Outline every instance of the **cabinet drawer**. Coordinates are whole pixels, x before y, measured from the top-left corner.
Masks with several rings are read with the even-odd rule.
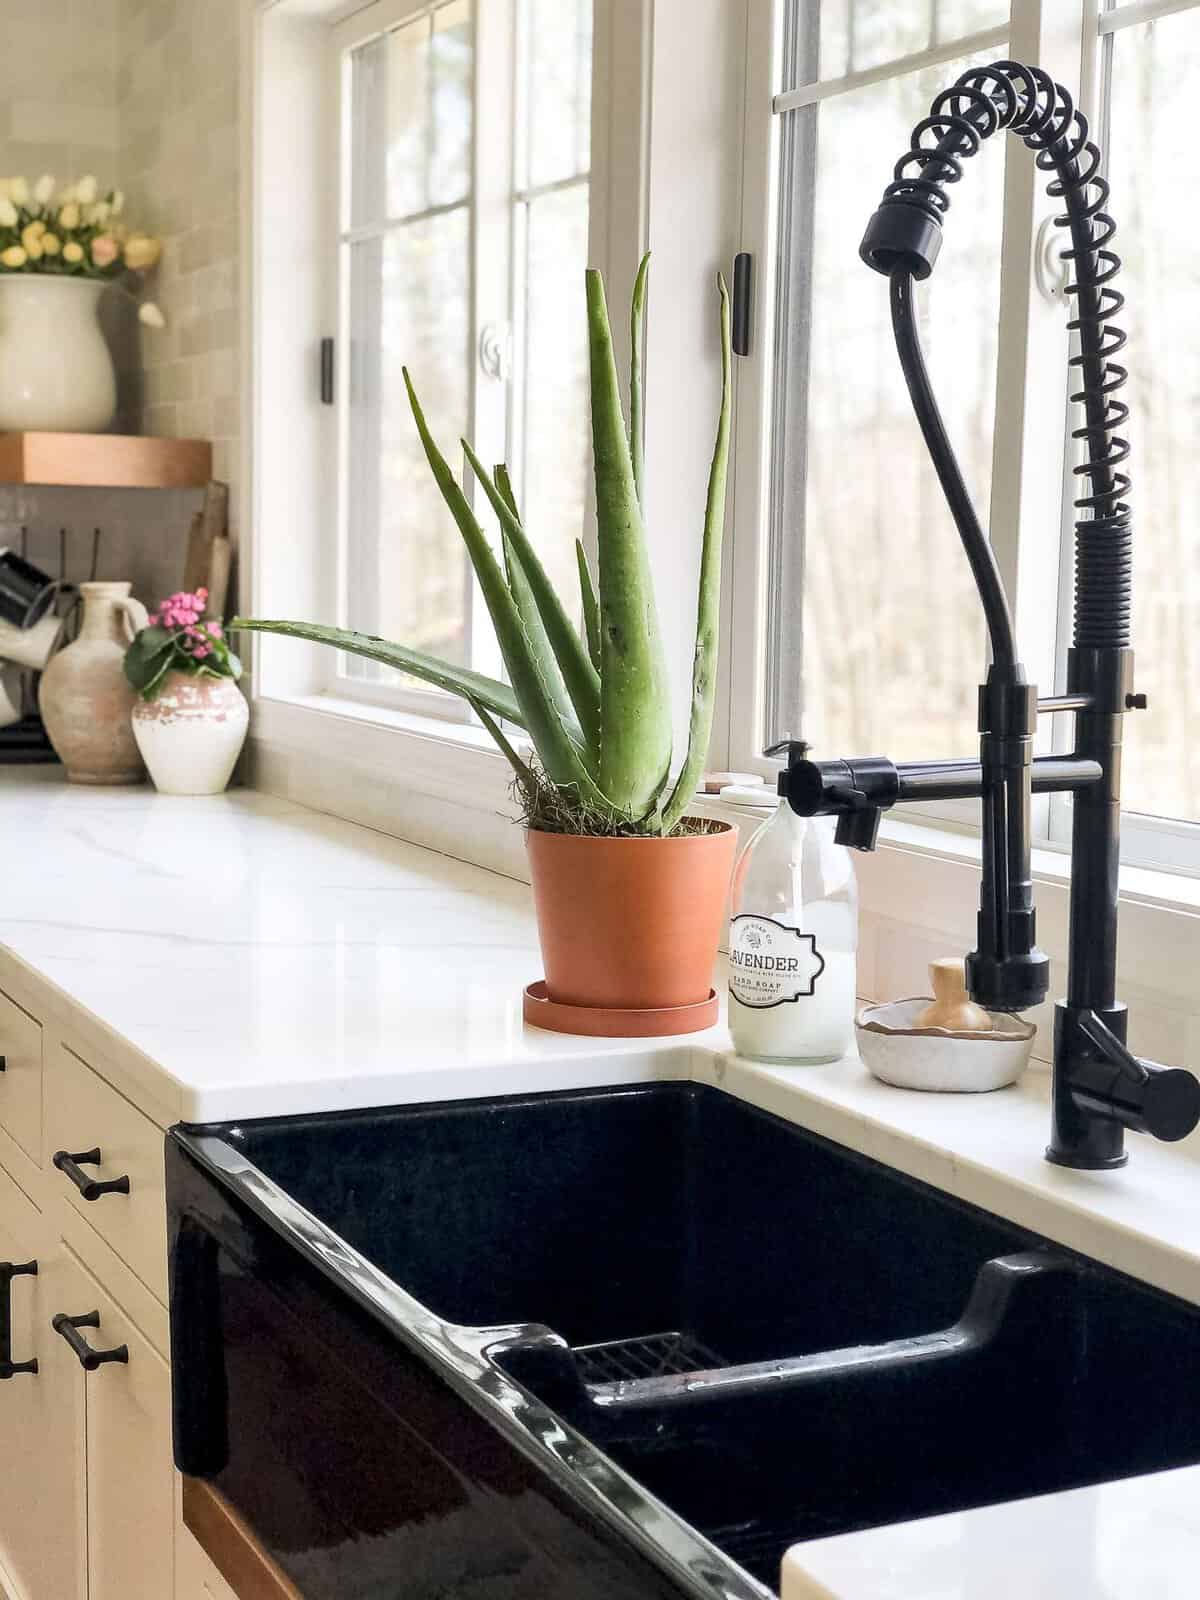
[[[42,1030],[40,1024],[5,995],[0,992],[0,1054],[4,1068],[0,1075],[0,1124],[33,1161],[39,1162],[41,1157],[43,1073],[42,1050]]]
[[[167,1296],[166,1215],[164,1184],[164,1135],[159,1128],[64,1045],[55,1045],[46,1066],[46,1162],[49,1180],[165,1305]],[[77,1163],[78,1175],[101,1185],[127,1180],[128,1192],[106,1191],[89,1200],[67,1171],[54,1169],[54,1158],[62,1152],[74,1157],[99,1150],[99,1160]]]
[[[0,1592],[4,1592],[3,1572],[11,1578],[12,1600],[83,1600],[87,1590],[84,1499],[83,1376],[49,1326],[63,1291],[64,1253],[48,1222],[14,1182],[0,1169],[0,1261],[21,1265],[22,1272],[0,1287],[0,1318],[7,1312],[7,1344],[16,1369],[0,1386]]]
[[[109,1356],[105,1363],[85,1372],[79,1355],[64,1334],[54,1333],[64,1359],[82,1381],[86,1391],[86,1508],[89,1600],[168,1600],[173,1593],[174,1493],[171,1441],[170,1379],[168,1369],[126,1313],[78,1261],[67,1255],[54,1309],[73,1321],[80,1346]]]

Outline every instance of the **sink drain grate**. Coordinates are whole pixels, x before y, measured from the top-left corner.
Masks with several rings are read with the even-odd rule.
[[[662,1377],[709,1370],[727,1365],[726,1361],[687,1331],[669,1331],[642,1337],[575,1347],[573,1351],[580,1377],[588,1385],[608,1384]]]

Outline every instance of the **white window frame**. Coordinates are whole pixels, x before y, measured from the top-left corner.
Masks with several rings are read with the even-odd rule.
[[[242,259],[244,362],[242,480],[241,607],[249,615],[334,621],[338,573],[336,474],[328,468],[337,450],[336,409],[319,403],[318,340],[336,331],[337,295],[330,244],[338,217],[337,75],[331,68],[330,29],[363,21],[363,0],[241,0],[244,71],[241,76],[242,220],[247,246]],[[260,634],[247,641],[253,709],[253,781],[282,794],[513,871],[520,839],[509,823],[511,771],[485,731],[471,721],[452,721],[454,703],[435,708],[378,703],[347,694],[330,680],[330,651],[295,641]],[[663,0],[594,0],[589,257],[605,273],[613,304],[627,301],[648,230],[651,41]],[[485,22],[512,0],[480,0]],[[659,479],[670,482],[676,467],[671,460]],[[718,12],[727,0],[707,0]]]
[[[775,119],[752,112],[771,103],[770,59],[759,46],[771,0],[596,0],[590,257],[605,270],[611,302],[627,304],[636,262],[647,241],[655,250],[646,371],[648,530],[660,593],[677,595],[683,634],[689,633],[720,359],[712,321],[712,272],[766,237],[774,186],[753,176],[768,164]],[[321,118],[297,115],[297,106],[320,106],[330,11],[352,12],[359,0],[243,0],[242,144],[243,338],[240,582],[242,609],[262,616],[320,618],[332,546],[324,450],[332,410],[317,401],[316,342],[330,330],[318,242],[326,236],[336,178]],[[261,635],[251,642],[251,783],[270,795],[348,819],[519,879],[528,877],[523,838],[513,823],[509,770],[483,730],[321,693],[323,651]],[[877,999],[919,991],[927,958],[972,946],[978,897],[979,843],[964,832],[917,824],[907,807],[885,820],[879,851],[861,862],[860,994]],[[763,313],[772,303],[771,260],[758,254],[751,353],[734,363],[739,436],[731,467],[718,714],[710,758],[725,767],[746,725],[741,709],[762,680],[761,643],[754,629],[731,636],[757,591],[765,497],[762,459],[766,449]],[[1122,871],[1121,983],[1135,1010],[1135,1047],[1160,1060],[1185,1060],[1194,1026],[1195,946],[1200,880],[1126,866]],[[1041,941],[1060,969],[1066,957],[1067,877],[1062,856],[1038,850],[1034,860]],[[682,701],[691,658],[671,659]]]
[[[772,777],[780,763],[762,755],[768,693],[770,510],[775,357],[778,342],[776,250],[782,114],[854,88],[1004,44],[1011,57],[1043,66],[1051,75],[1080,89],[1079,102],[1094,122],[1102,41],[1118,29],[1198,5],[1198,0],[1135,0],[1097,15],[1099,0],[1012,0],[1009,26],[973,33],[859,73],[779,94],[784,3],[751,6],[748,34],[742,248],[753,251],[758,273],[753,349],[739,361],[732,515],[741,535],[728,595],[727,760],[731,767]],[[999,348],[989,523],[992,542],[1010,596],[1029,674],[1048,693],[1063,682],[1070,602],[1062,579],[1069,561],[1073,522],[1067,456],[1067,367],[1063,326],[1069,313],[1062,295],[1049,299],[1036,288],[1042,222],[1057,209],[1045,193],[1044,177],[1028,156],[1006,161]],[[1123,816],[1122,862],[1200,876],[1200,824],[1128,813]],[[1035,800],[1034,824],[1039,847],[1062,852],[1070,848],[1070,801],[1062,796]],[[977,805],[905,807],[904,818],[944,827],[977,827]],[[1044,524],[1046,508],[1063,504],[1062,542],[1058,548],[1019,533]],[[1038,748],[1069,746],[1070,717],[1043,718]],[[899,151],[879,151],[881,188]],[[928,108],[914,104],[914,123]]]
[[[469,324],[466,350],[468,402],[464,430],[483,460],[510,460],[520,492],[520,471],[513,454],[522,454],[523,373],[516,355],[522,334],[516,212],[527,201],[552,190],[591,182],[591,171],[546,186],[517,183],[525,121],[519,101],[524,44],[522,0],[474,0],[472,7],[473,92],[469,192],[464,202],[470,218]],[[338,351],[350,351],[350,257],[352,240],[362,232],[351,227],[350,200],[352,182],[351,115],[352,53],[368,42],[436,11],[447,0],[373,0],[332,26],[329,38],[340,153],[335,320]],[[422,718],[476,725],[472,713],[460,697],[418,684],[391,685],[349,674],[343,657],[326,652],[325,690],[333,696],[408,712]],[[349,384],[337,383],[338,574],[336,607],[343,626],[359,626],[349,608]],[[502,677],[501,658],[484,601],[464,551],[462,573],[466,611],[467,664],[475,670]],[[481,344],[489,334],[507,354],[512,375],[485,372]],[[403,226],[444,208],[383,223],[384,228]],[[465,494],[474,504],[480,491],[469,474]]]

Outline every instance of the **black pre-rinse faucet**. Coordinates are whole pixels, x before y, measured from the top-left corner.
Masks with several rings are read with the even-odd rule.
[[[1094,1169],[1124,1165],[1124,1128],[1176,1141],[1200,1122],[1200,1083],[1190,1073],[1139,1060],[1126,1049],[1127,1012],[1116,996],[1121,741],[1124,712],[1146,706],[1134,691],[1130,636],[1132,532],[1128,505],[1127,442],[1116,433],[1130,410],[1116,395],[1128,375],[1112,358],[1127,341],[1112,319],[1125,302],[1111,282],[1119,270],[1099,150],[1067,90],[1039,68],[1001,61],[971,69],[933,100],[866,230],[860,253],[867,264],[888,277],[897,348],[917,418],[972,569],[987,620],[992,661],[979,695],[980,760],[895,763],[880,757],[811,762],[800,744],[790,746],[787,796],[797,814],[836,814],[838,841],[866,851],[875,848],[881,810],[901,802],[973,797],[982,799],[982,885],[976,950],[966,959],[968,989],[979,1005],[1014,1012],[1041,1004],[1049,987],[1049,957],[1037,947],[1031,873],[1031,794],[1073,792],[1068,993],[1056,1006],[1052,1127],[1047,1159],[1064,1166]],[[1016,655],[1010,608],[993,552],[974,511],[932,391],[919,341],[912,283],[929,277],[939,252],[951,185],[985,140],[1003,128],[1018,135],[1052,176],[1047,193],[1064,203],[1057,223],[1068,228],[1075,281],[1064,291],[1076,299],[1074,367],[1085,420],[1072,437],[1084,442],[1086,459],[1074,469],[1088,489],[1077,501],[1074,639],[1068,657],[1066,693],[1039,700]],[[1033,757],[1037,712],[1073,712],[1076,750],[1070,755]]]

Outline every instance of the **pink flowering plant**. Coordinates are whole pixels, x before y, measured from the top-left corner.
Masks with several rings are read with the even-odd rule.
[[[124,657],[125,676],[145,701],[153,700],[170,672],[237,680],[243,672],[239,657],[229,648],[221,623],[203,619],[209,596],[206,587],[192,593],[180,591],[165,598],[148,618],[148,625],[137,634]]]

